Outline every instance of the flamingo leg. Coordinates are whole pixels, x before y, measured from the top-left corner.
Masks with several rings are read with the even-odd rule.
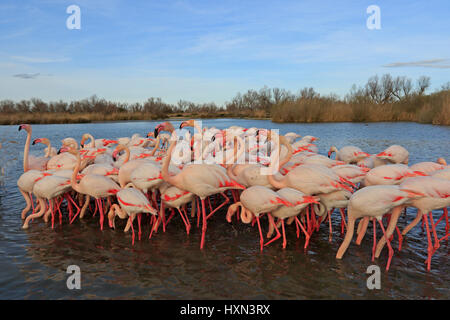
[[[202,228],[202,233],[201,240],[200,249],[203,249],[204,248],[205,236],[207,228],[207,219],[205,209],[205,200],[203,199],[201,199],[202,205],[202,215],[203,219]]]
[[[100,229],[103,230],[103,226],[104,218],[103,212],[102,199],[97,199],[98,206],[100,215]]]
[[[187,222],[182,211],[181,212],[180,208],[177,208],[180,215],[182,219],[184,224],[185,224],[187,234],[189,235],[190,229],[190,227]]]
[[[402,235],[406,235],[409,231],[419,223],[422,218],[422,220],[422,231],[423,229],[423,225],[424,221],[423,221],[422,217],[423,215],[422,211],[420,210],[418,210],[417,214],[414,220],[407,226],[403,229],[402,234]]]
[[[386,271],[388,271],[390,266],[391,260],[394,252],[391,245],[390,244],[390,240],[389,240],[382,222],[382,220],[379,220],[380,227],[381,227],[383,231],[384,237],[388,246],[389,251],[389,255],[388,262],[386,267]]]
[[[71,221],[73,216],[73,210],[72,205],[68,198],[68,194],[65,194],[64,197],[66,198],[68,210],[69,210],[69,221]]]
[[[271,243],[281,237],[281,235],[277,227],[271,214],[268,214],[269,221],[274,227],[277,234],[276,236],[265,244],[263,245],[265,246],[269,245]]]
[[[260,250],[262,253],[264,245],[264,240],[261,227],[259,217],[258,215],[256,218],[258,226],[260,237]]]
[[[347,228],[346,220],[345,217],[345,213],[344,208],[340,208],[339,210],[341,215],[341,234],[344,234],[344,227]]]
[[[132,217],[130,216],[129,218],[129,222],[131,226],[132,232],[132,245],[134,246],[135,235],[133,223]]]
[[[26,206],[22,211],[21,216],[22,220],[25,219],[26,215],[26,213],[30,210],[31,206],[31,203],[30,196],[22,190],[20,188],[19,190],[24,198],[26,202]]]
[[[189,220],[187,212],[185,207],[183,207],[182,210],[184,212],[186,221],[188,225],[189,230],[191,229],[191,225]]]
[[[372,262],[373,262],[375,258],[376,244],[377,240],[376,235],[376,220],[374,217],[373,222],[373,240],[372,257]]]
[[[287,244],[285,231],[284,220],[285,219],[281,219],[281,223],[283,236],[283,249],[285,249]]]
[[[60,206],[63,200],[63,198],[61,198],[61,199],[58,203],[58,200],[56,200],[56,206],[59,213],[59,217],[60,225],[62,225],[62,213],[60,209]]]
[[[356,242],[357,245],[360,245],[366,233],[368,225],[370,221],[369,217],[365,217],[361,219],[358,225],[357,234],[358,234]]]
[[[427,265],[427,270],[430,271],[431,267],[431,258],[433,251],[433,247],[431,239],[430,232],[427,215],[425,214],[424,213],[423,218],[425,221],[426,228],[427,234],[428,246],[427,250],[428,252],[428,256],[426,261]]]
[[[171,213],[169,217],[166,221],[166,224],[167,226],[175,214],[174,210],[173,209],[172,207],[171,209]]]
[[[196,198],[197,210],[197,228],[199,228],[200,220],[201,213],[200,206],[199,198]]]
[[[142,213],[138,213],[137,215],[138,221],[138,226],[139,230],[138,231],[138,237],[140,242],[141,240],[141,217]]]
[[[440,246],[435,227],[434,220],[432,215],[432,211],[431,211],[427,214],[429,214],[430,223],[431,225],[434,238],[435,246],[434,244],[434,249],[437,250]]]
[[[95,208],[94,211],[93,216],[94,218],[98,209],[98,202],[96,198],[95,204]],[[92,212],[92,209],[91,210]]]
[[[55,215],[54,217],[55,211],[54,213],[53,201],[54,201],[52,198],[50,201],[49,199],[49,204],[51,212],[52,220],[52,230],[54,227],[54,221]]]
[[[77,212],[74,216],[70,222],[70,224],[72,224],[74,220],[75,220],[79,213],[80,217],[80,219],[83,218],[83,217],[88,206],[90,206],[90,196],[88,195],[86,195],[85,202],[83,205],[81,209],[77,206]],[[76,205],[72,198],[69,195],[69,199]]]
[[[33,198],[32,193],[29,193],[30,200],[31,202],[32,210],[32,214],[36,213],[35,212],[35,208]]]
[[[329,230],[329,242],[332,242],[332,234],[333,230],[332,229],[331,214],[331,210],[329,210],[328,213]]]
[[[296,224],[300,227],[303,232],[305,236],[305,242],[304,249],[306,249],[307,248],[309,244],[310,236],[301,222],[298,218],[299,217],[295,217]]]
[[[225,194],[223,191],[221,194],[225,199],[225,201],[215,209],[213,210],[215,211],[210,212],[210,213],[206,218],[208,219],[217,211],[222,207],[228,203],[229,203],[230,200],[229,199]]]

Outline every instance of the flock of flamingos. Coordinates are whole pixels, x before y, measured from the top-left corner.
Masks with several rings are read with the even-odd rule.
[[[332,219],[339,219],[345,237],[335,257],[341,260],[353,237],[356,219],[360,219],[357,229],[357,245],[361,243],[370,222],[373,221],[373,238],[372,261],[379,256],[386,243],[389,256],[386,268],[388,271],[394,251],[391,244],[394,236],[398,236],[398,250],[401,250],[403,236],[421,221],[428,243],[427,270],[431,268],[431,257],[449,235],[448,208],[450,204],[450,168],[442,157],[435,162],[422,162],[408,166],[409,152],[401,146],[393,145],[378,154],[371,155],[354,146],[331,147],[327,156],[318,154],[318,148],[313,142],[319,138],[308,136],[302,137],[292,132],[282,135],[263,129],[232,126],[224,130],[214,128],[201,128],[194,119],[181,123],[180,128],[194,127],[197,132],[191,135],[188,129],[176,130],[170,122],[161,123],[145,137],[136,134],[131,137],[112,139],[95,139],[89,134],[83,134],[80,144],[73,138],[62,139],[62,148],[57,152],[46,137],[32,140],[32,127],[24,123],[18,128],[27,132],[23,163],[24,172],[16,183],[27,204],[21,214],[24,229],[29,227],[31,220],[42,217],[54,227],[55,215],[62,224],[63,211],[68,217],[69,224],[84,217],[87,212],[98,215],[101,230],[106,216],[110,228],[115,228],[115,218],[128,219],[124,232],[132,228],[132,245],[135,241],[134,221],[137,216],[139,241],[142,234],[141,223],[144,218],[150,226],[149,238],[161,228],[165,231],[171,219],[180,216],[189,235],[193,221],[201,230],[200,248],[204,248],[208,221],[221,208],[227,208],[226,218],[229,223],[234,219],[259,228],[260,250],[281,237],[283,249],[287,244],[285,228],[295,225],[297,237],[305,236],[305,250],[313,233],[318,232],[321,224],[328,224],[329,240],[332,241]],[[407,207],[417,207],[417,215],[406,228],[400,231],[396,223]],[[30,144],[47,144],[44,157],[33,157],[29,155]],[[192,154],[180,152],[181,140]],[[266,241],[261,227],[264,221],[268,224]],[[437,234],[443,231],[435,227],[440,223],[445,223],[445,234]],[[382,237],[377,241],[377,223],[382,231]],[[274,158],[276,166],[268,164]]]

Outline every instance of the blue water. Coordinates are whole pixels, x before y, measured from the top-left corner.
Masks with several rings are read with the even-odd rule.
[[[334,258],[341,241],[339,213],[334,215],[332,243],[328,243],[328,224],[322,224],[319,233],[314,233],[307,252],[303,251],[304,238],[296,239],[294,226],[287,227],[288,247],[283,251],[279,240],[259,253],[259,238],[257,228],[237,223],[227,224],[224,211],[215,214],[208,224],[205,250],[199,250],[200,232],[195,226],[188,237],[181,221],[176,215],[165,233],[159,232],[148,241],[148,225],[144,227],[144,238],[131,247],[131,235],[122,233],[124,221],[116,221],[117,229],[99,231],[97,218],[88,217],[69,226],[65,216],[62,226],[56,225],[54,230],[42,221],[33,221],[29,230],[22,230],[20,213],[25,203],[15,184],[22,171],[22,155],[26,134],[17,130],[17,126],[0,126],[0,141],[3,145],[0,160],[5,173],[0,191],[0,299],[68,299],[72,298],[161,299],[324,299],[403,299],[407,298],[450,299],[448,258],[449,246],[445,241],[432,258],[432,271],[426,271],[427,239],[419,224],[407,235],[401,253],[397,249],[397,238],[392,242],[395,252],[390,271],[384,271],[387,260],[387,250],[374,263],[382,269],[381,290],[368,290],[366,269],[371,263],[371,237],[367,236],[360,247],[352,243],[342,261]],[[233,125],[277,129],[282,133],[293,131],[303,135],[311,135],[321,138],[317,143],[321,154],[325,154],[331,146],[355,145],[370,153],[379,152],[390,145],[399,143],[410,151],[410,164],[422,161],[433,161],[440,157],[450,160],[450,127],[407,123],[373,123],[275,124],[268,120],[215,119],[203,121],[203,125],[223,128]],[[73,137],[80,141],[82,133],[90,133],[96,138],[116,138],[139,133],[144,136],[160,122],[127,122],[57,125],[33,125],[33,138],[48,137],[57,149],[62,138]],[[66,284],[68,266],[74,264],[81,267],[81,290],[68,290]],[[408,209],[407,215],[400,218],[399,225],[401,229],[414,218],[416,210]],[[32,154],[42,153],[43,146],[31,146]],[[441,236],[444,231],[443,224],[437,227]],[[175,128],[181,121],[174,121]],[[436,211],[435,218],[442,213]]]

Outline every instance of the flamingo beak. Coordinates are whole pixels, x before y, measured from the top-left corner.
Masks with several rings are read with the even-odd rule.
[[[330,150],[328,153],[328,158],[332,158],[331,157],[332,152]]]
[[[18,128],[18,131],[21,131],[22,130],[22,126],[21,124]]]
[[[185,121],[183,121],[180,125],[179,129],[180,128],[181,129],[189,124]]]

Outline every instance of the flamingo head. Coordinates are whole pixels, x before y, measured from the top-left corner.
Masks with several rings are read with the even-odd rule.
[[[45,138],[37,138],[39,139],[35,139],[32,143],[32,145],[34,145],[38,143],[49,144],[49,140]]]
[[[184,121],[181,123],[179,128],[181,129],[185,127],[194,127],[195,123],[195,120],[191,119],[192,120]]]
[[[446,158],[441,157],[439,158],[438,158],[436,162],[439,164],[446,166],[447,164],[446,160],[444,159]]]
[[[118,154],[119,153],[127,148],[126,147],[125,145],[118,145],[113,152],[112,157],[113,155],[113,159],[116,159]]]
[[[28,124],[21,124],[20,126],[19,124],[18,131],[21,131],[23,129],[28,132],[31,130],[31,126]]]
[[[90,138],[86,135],[88,134],[83,134],[82,138],[80,142],[80,145],[83,149],[84,147],[84,145],[85,141],[89,139]]]

